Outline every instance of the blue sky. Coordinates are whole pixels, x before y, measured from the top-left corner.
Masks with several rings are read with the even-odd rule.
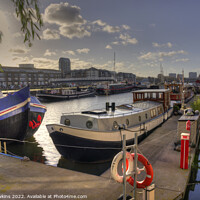
[[[31,48],[23,43],[23,35],[20,31],[20,24],[14,13],[14,9],[10,0],[0,0],[0,29],[4,35],[2,43],[0,45],[0,63],[4,66],[17,66],[21,63],[34,63],[37,68],[45,68],[58,69],[58,61],[59,57],[68,57],[71,61],[71,69],[77,69],[93,67],[104,69],[113,70],[113,63],[114,51],[116,54],[116,72],[130,72],[140,76],[152,76],[156,77],[160,72],[160,64],[162,64],[165,75],[172,72],[181,73],[184,68],[186,78],[188,76],[188,72],[192,71],[200,73],[200,58],[199,54],[200,50],[200,0],[106,0],[71,0],[67,1],[49,0],[39,0],[40,7],[44,22],[44,26],[40,33],[42,40],[35,39]]]

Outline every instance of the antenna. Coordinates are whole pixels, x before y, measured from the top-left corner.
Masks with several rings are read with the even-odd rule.
[[[114,54],[114,78],[116,82],[116,73],[115,60],[115,51]]]

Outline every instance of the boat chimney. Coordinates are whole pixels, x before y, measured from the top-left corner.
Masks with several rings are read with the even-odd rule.
[[[106,102],[106,111],[109,111],[111,107],[112,112],[116,111],[115,110],[115,103],[113,101],[111,105],[110,106],[109,102]]]

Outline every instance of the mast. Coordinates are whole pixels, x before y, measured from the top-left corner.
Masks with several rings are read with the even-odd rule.
[[[116,83],[116,73],[115,60],[115,51],[114,54],[114,79]]]
[[[181,88],[182,96],[181,105],[181,109],[184,110],[184,70],[182,70],[182,90]]]

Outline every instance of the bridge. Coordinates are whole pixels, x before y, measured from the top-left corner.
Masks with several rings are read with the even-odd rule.
[[[51,83],[67,83],[72,82],[70,83],[75,82],[94,82],[109,81],[115,81],[115,78],[111,77],[101,77],[95,78],[97,77],[92,78],[94,77],[90,77],[88,78],[67,78],[51,79],[48,81]]]

